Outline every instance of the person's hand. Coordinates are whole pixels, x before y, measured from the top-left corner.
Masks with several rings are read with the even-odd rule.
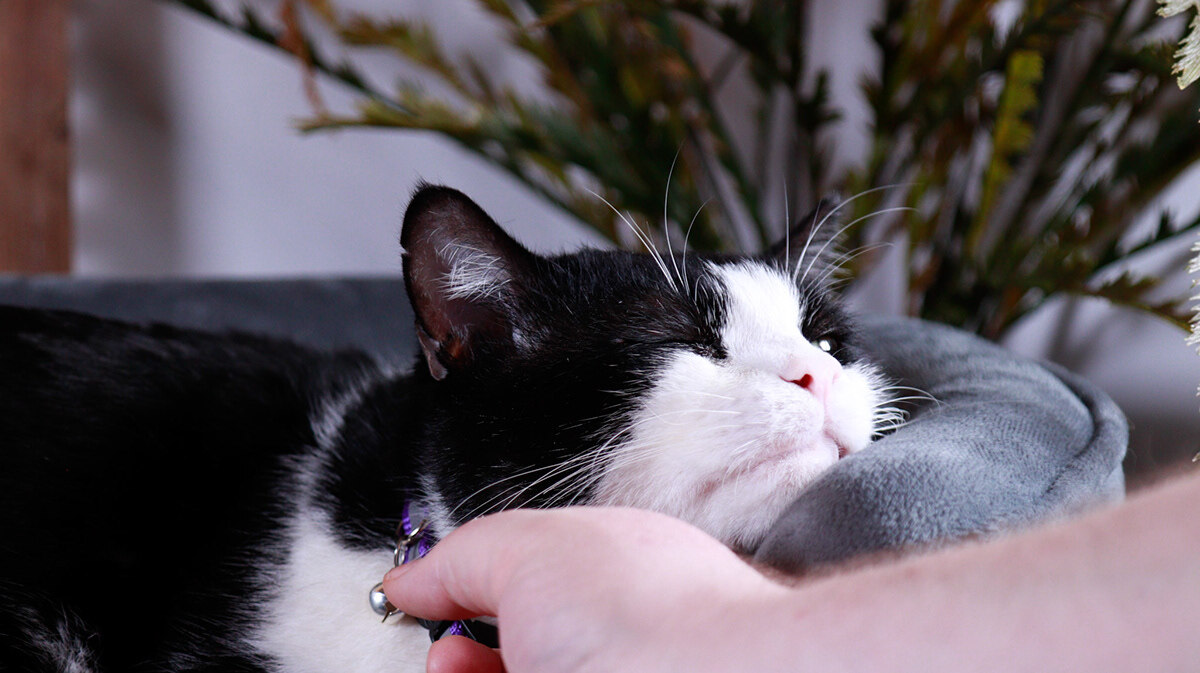
[[[739,661],[721,661],[727,647],[705,647],[695,641],[695,634],[712,634],[715,640],[725,639],[740,624],[750,624],[761,603],[787,591],[760,575],[719,542],[690,525],[663,515],[634,509],[576,508],[544,511],[516,510],[467,523],[444,539],[424,558],[391,571],[383,584],[390,601],[404,612],[431,619],[463,619],[482,615],[498,617],[501,629],[501,653],[462,637],[449,637],[438,641],[430,651],[428,670],[444,673],[463,671],[556,672],[682,670],[739,670]]]
[[[391,571],[384,585],[390,601],[402,610],[426,618],[455,619],[486,615],[500,618],[500,653],[463,638],[445,638],[430,649],[429,672],[589,673],[701,671],[919,673],[930,671],[1064,672],[1195,671],[1200,652],[1192,618],[1200,601],[1200,575],[1195,570],[1200,551],[1200,474],[1150,489],[1120,506],[1022,534],[832,575],[791,589],[770,582],[711,537],[680,521],[643,511],[595,508],[507,512],[469,523],[438,544],[426,558]]]

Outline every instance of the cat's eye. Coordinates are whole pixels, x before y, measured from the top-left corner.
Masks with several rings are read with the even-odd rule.
[[[832,353],[834,349],[834,343],[829,339],[821,339],[815,344],[819,349],[826,353]]]

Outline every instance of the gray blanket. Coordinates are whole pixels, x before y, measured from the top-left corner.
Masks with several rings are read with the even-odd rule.
[[[792,571],[871,551],[921,545],[1039,522],[1124,493],[1121,463],[1128,442],[1124,415],[1106,395],[1065,370],[1020,359],[999,347],[952,328],[908,319],[864,317],[862,323],[872,355],[898,383],[923,390],[937,400],[915,404],[907,425],[838,464],[804,492],[775,525],[757,553],[759,560]],[[412,316],[397,279],[362,279],[281,281],[84,281],[49,278],[0,279],[0,302],[83,311],[124,320],[156,321],[211,330],[236,329],[286,337],[318,348],[357,347],[387,358],[411,359],[416,351]]]
[[[1124,416],[1109,397],[1085,381],[1054,365],[1041,365],[1017,357],[995,345],[952,328],[911,319],[862,318],[872,353],[894,379],[929,393],[936,401],[919,404],[903,428],[878,440],[861,453],[849,456],[811,485],[782,516],[756,554],[759,560],[789,571],[870,551],[917,545],[1030,524],[1123,495],[1124,482],[1121,467],[1129,434]]]

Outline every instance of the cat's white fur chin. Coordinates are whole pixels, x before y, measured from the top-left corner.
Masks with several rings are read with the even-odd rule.
[[[867,364],[839,368],[823,404],[811,391],[782,378],[789,358],[813,356],[818,350],[800,331],[803,306],[798,291],[788,276],[767,265],[748,263],[730,266],[712,265],[712,271],[723,281],[728,299],[727,314],[721,337],[728,357],[718,361],[683,349],[673,354],[664,365],[632,421],[629,435],[614,452],[596,491],[595,502],[653,509],[688,520],[731,546],[753,547],[802,488],[839,460],[839,451],[852,452],[863,449],[872,439],[874,412],[879,403],[878,374]]]
[[[344,549],[335,538],[321,515],[310,511],[297,516],[289,527],[288,558],[274,576],[268,601],[262,605],[261,626],[252,639],[253,648],[279,662],[281,670],[291,673],[342,671],[349,673],[416,673],[425,670],[425,660],[430,645],[428,632],[410,619],[400,620],[394,618],[384,625],[368,605],[368,591],[393,565],[390,551],[369,552]]]

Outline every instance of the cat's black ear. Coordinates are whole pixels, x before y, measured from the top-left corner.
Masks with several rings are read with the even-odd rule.
[[[432,375],[439,380],[470,363],[481,347],[503,347],[512,345],[514,324],[522,281],[531,270],[534,256],[509,236],[476,204],[461,192],[445,187],[422,185],[412,199],[405,214],[401,237],[406,287],[417,318],[418,339]]]
[[[837,239],[843,226],[842,217],[843,209],[839,209],[840,199],[828,197],[819,201],[810,212],[798,218],[791,226],[787,235],[767,249],[764,256],[784,268],[791,270],[799,269],[799,275],[803,276],[806,269],[825,269],[835,261],[839,253]]]

